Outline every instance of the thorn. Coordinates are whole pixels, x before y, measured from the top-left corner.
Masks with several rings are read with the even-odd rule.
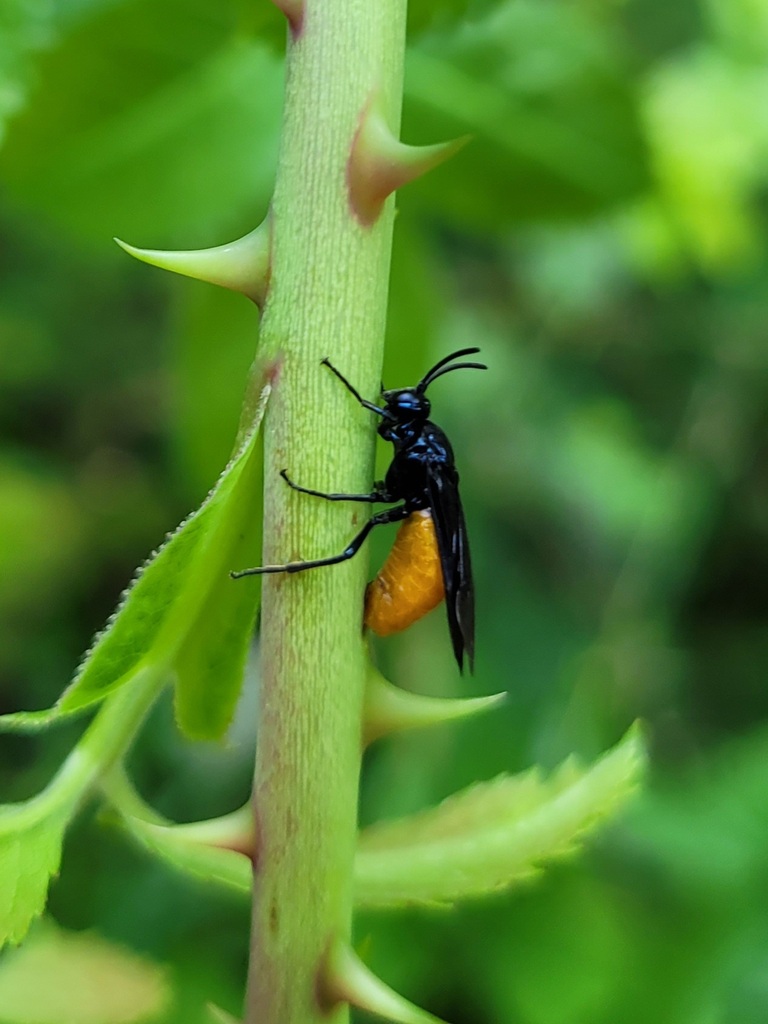
[[[175,838],[193,844],[212,846],[241,854],[255,861],[257,847],[256,834],[252,810],[248,803],[235,811],[217,818],[182,824],[165,825],[157,824],[149,824],[148,829],[165,830]]]
[[[347,180],[350,204],[358,220],[367,228],[375,222],[387,197],[397,189],[427,172],[449,158],[469,141],[469,136],[429,146],[410,146],[399,141],[393,134],[375,101],[369,103],[363,111],[352,145],[347,167]]]
[[[397,1024],[445,1024],[445,1022],[410,1002],[396,992],[375,975],[345,942],[339,940],[332,943],[324,962],[320,982],[320,994],[323,1004],[331,1008],[340,1003],[345,1002]]]
[[[304,17],[304,0],[271,0],[283,13],[288,21],[292,36],[295,42],[301,33]]]
[[[242,1024],[237,1019],[213,1003],[209,1002],[206,1007],[210,1020],[216,1024]]]
[[[178,251],[169,251],[137,248],[117,238],[114,239],[126,252],[143,262],[196,279],[203,280],[243,293],[263,309],[269,284],[271,255],[271,215],[268,214],[264,221],[256,228],[241,238],[229,243],[207,249]]]
[[[475,698],[440,698],[415,694],[395,686],[389,682],[374,668],[370,665],[366,685],[363,734],[365,746],[388,733],[427,726],[464,718],[498,706],[506,700],[507,694],[501,693]]]

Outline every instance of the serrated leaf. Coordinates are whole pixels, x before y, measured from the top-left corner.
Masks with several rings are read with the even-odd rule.
[[[58,872],[64,833],[69,817],[69,808],[60,808],[53,814],[42,801],[31,801],[25,804],[0,806],[0,948],[7,943],[18,943],[24,938],[32,921],[41,914],[45,906],[50,879]]]
[[[178,699],[182,712],[181,723],[194,737],[218,738],[226,727],[239,692],[246,653],[256,609],[252,588],[235,586],[227,575],[254,543],[249,527],[258,501],[258,465],[254,453],[258,429],[270,386],[264,385],[258,416],[240,449],[202,505],[175,532],[138,575],[119,608],[82,663],[74,681],[56,705],[63,715],[94,703],[116,689],[143,664],[165,664],[170,668],[178,657],[181,668],[178,685],[183,689]],[[217,620],[216,601],[224,601],[233,623],[224,636],[212,634],[206,620]],[[200,679],[210,679],[211,670],[217,671],[215,706],[199,689]],[[203,660],[200,669],[193,673],[189,668],[187,649]]]
[[[8,942],[21,942],[33,919],[44,909],[50,879],[58,870],[64,833],[69,821],[90,789],[126,751],[163,684],[160,674],[145,670],[135,674],[121,692],[106,702],[46,789],[36,797],[22,803],[0,806],[0,947]]]
[[[0,732],[27,732],[31,733],[40,731],[48,727],[60,723],[65,716],[56,708],[54,707],[38,711],[26,712],[18,712],[0,715]]]
[[[167,1007],[171,997],[171,991],[164,972],[159,966],[92,933],[67,933],[46,922],[31,937],[24,947],[7,955],[0,966],[0,1018],[4,1024],[127,1024],[155,1016]]]
[[[110,621],[84,659],[70,687],[63,694],[53,711],[10,715],[5,728],[33,729],[92,705],[137,676],[177,670],[177,704],[180,726],[193,738],[218,739],[226,729],[240,691],[243,669],[257,607],[253,587],[235,585],[227,575],[232,568],[249,562],[258,552],[258,538],[252,528],[259,504],[258,482],[260,467],[256,452],[257,433],[271,387],[265,383],[250,427],[238,451],[201,506],[176,531],[141,570]]]
[[[515,885],[536,875],[547,862],[573,854],[596,827],[619,811],[638,788],[645,765],[645,750],[639,731],[635,726],[615,748],[586,769],[570,757],[546,780],[536,768],[516,776],[505,776],[472,786],[431,809],[399,820],[377,824],[362,832],[355,863],[356,905],[372,908],[417,903],[451,903]],[[131,793],[122,809],[116,800],[126,826],[141,843],[175,869],[249,897],[252,889],[251,860],[233,849],[214,845],[216,830],[227,831],[227,819],[179,827],[159,819]]]
[[[221,737],[229,726],[239,696],[257,609],[252,586],[244,588],[251,593],[240,593],[241,588],[224,571],[211,581],[204,608],[186,637],[174,661],[176,673],[175,704],[177,720],[180,727],[189,738],[214,739]],[[245,527],[227,554],[227,569],[258,564],[261,549],[260,510],[253,501],[247,502],[244,497],[239,522]],[[260,480],[261,461],[255,453],[251,473]],[[240,500],[237,495],[247,487],[240,487],[233,495],[232,504]],[[242,514],[249,517],[248,523],[243,523]]]
[[[401,819],[372,826],[361,835],[356,864],[356,894],[358,903],[365,906],[389,906],[408,903],[453,902],[511,886],[537,873],[545,862],[571,854],[597,825],[618,811],[637,788],[646,760],[639,730],[634,727],[614,749],[585,770],[570,758],[548,779],[542,779],[535,770],[474,785],[443,802],[438,807]]]

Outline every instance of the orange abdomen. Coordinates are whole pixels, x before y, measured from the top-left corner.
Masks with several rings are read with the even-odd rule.
[[[394,544],[378,576],[367,586],[365,602],[364,624],[379,635],[384,636],[403,630],[436,607],[444,597],[444,587],[442,571],[433,519],[428,509],[411,514],[400,527]]]

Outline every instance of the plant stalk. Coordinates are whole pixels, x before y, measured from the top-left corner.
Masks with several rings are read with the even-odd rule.
[[[301,30],[289,44],[283,134],[273,204],[271,281],[261,328],[261,353],[279,366],[265,424],[265,563],[278,563],[340,552],[370,514],[366,505],[327,502],[292,492],[278,475],[284,467],[299,484],[323,490],[365,492],[372,486],[373,422],[320,361],[326,355],[366,398],[377,394],[381,368],[394,208],[391,197],[372,227],[360,226],[349,207],[345,167],[360,119],[374,94],[393,131],[399,131],[406,0],[305,0]],[[365,653],[360,630],[366,558],[359,556],[344,564],[299,574],[264,576],[261,639],[262,687],[253,801],[258,840],[245,1022],[253,1024],[341,1024],[349,1015],[345,1004],[329,1013],[320,996],[322,963],[331,942],[350,939]]]

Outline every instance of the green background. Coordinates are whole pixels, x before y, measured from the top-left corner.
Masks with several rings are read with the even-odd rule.
[[[473,548],[478,604],[477,675],[458,678],[442,610],[376,649],[390,679],[421,692],[462,696],[509,690],[506,707],[474,721],[380,743],[365,760],[361,813],[365,822],[423,807],[473,780],[606,750],[638,716],[648,723],[653,765],[647,793],[584,855],[512,894],[459,908],[366,916],[357,923],[368,961],[394,987],[456,1024],[755,1024],[768,1020],[768,550],[766,186],[768,179],[768,6],[761,0],[412,0],[402,138],[415,144],[470,133],[474,140],[456,158],[399,194],[385,381],[391,387],[414,383],[432,362],[459,346],[479,345],[491,371],[448,376],[431,390],[434,417],[454,440]],[[0,13],[0,712],[52,704],[139,564],[203,497],[228,459],[258,327],[257,311],[244,298],[133,263],[110,239],[166,249],[212,245],[242,235],[264,217],[274,173],[281,115],[283,23],[267,0],[4,0]],[[248,907],[157,865],[114,828],[85,812],[70,836],[49,910],[68,929],[90,928],[167,966],[176,997],[162,1021],[197,1024],[208,998],[237,1013],[247,954]],[[182,822],[226,812],[248,798],[258,670],[257,653],[227,745],[186,744],[175,734],[169,701],[155,712],[131,760],[142,793],[164,813]],[[39,791],[79,733],[75,725],[38,737],[0,737],[0,782],[5,801]],[[373,562],[383,559],[390,536],[371,544]]]

